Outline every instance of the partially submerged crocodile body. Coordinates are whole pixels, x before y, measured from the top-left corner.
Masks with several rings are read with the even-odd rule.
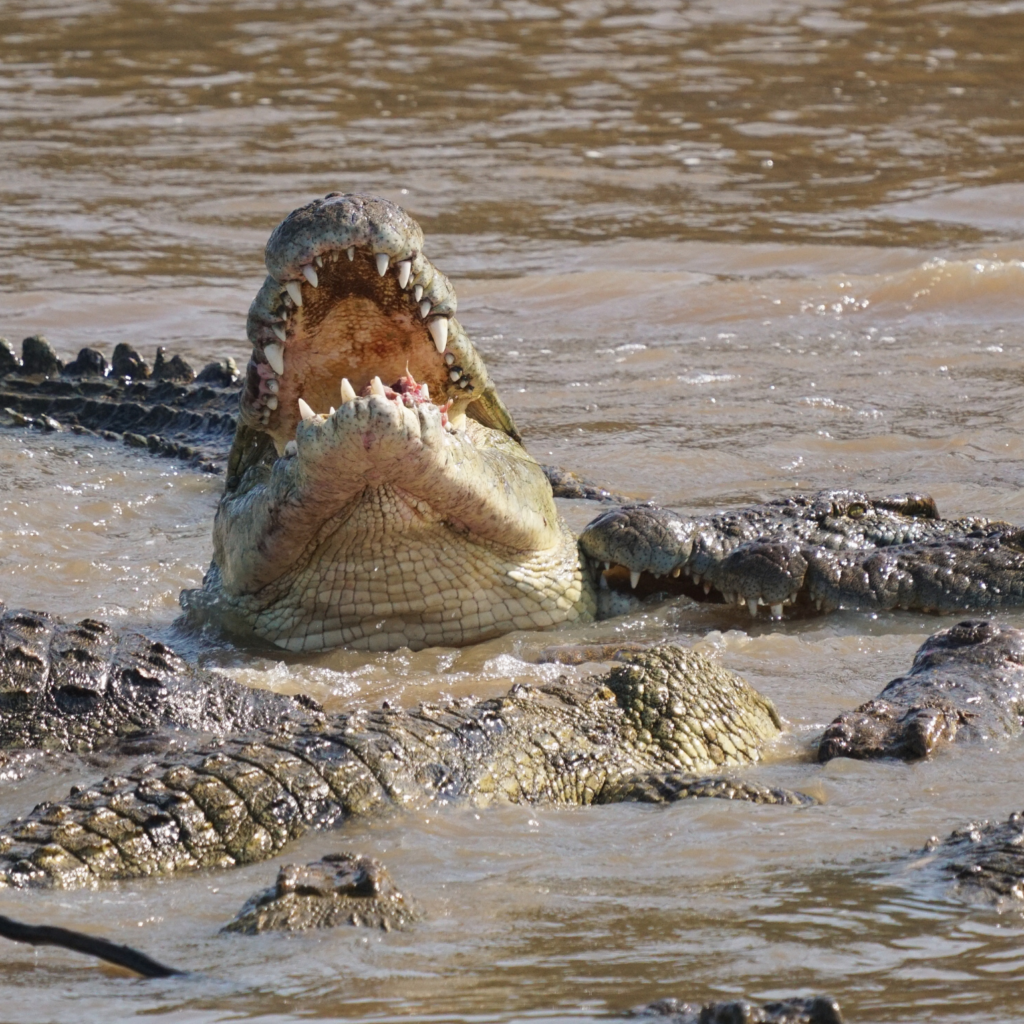
[[[909,672],[891,681],[876,698],[836,718],[827,728],[817,749],[820,762],[841,756],[862,759],[892,757],[910,760],[928,756],[943,744],[955,741],[985,741],[1024,732],[1024,632],[985,621],[965,621],[931,636],[918,651]]]
[[[457,301],[451,284],[424,255],[422,230],[404,211],[385,200],[333,193],[291,213],[272,234],[264,256],[269,273],[249,311],[247,330],[253,353],[245,372],[223,494],[215,521],[213,560],[202,587],[181,594],[187,615],[300,652],[342,645],[372,650],[470,644],[517,629],[545,629],[624,608],[604,592],[681,594],[783,616],[789,604],[804,612],[847,607],[935,611],[990,610],[1024,605],[1024,530],[978,517],[943,521],[931,500],[915,494],[876,499],[853,491],[831,491],[695,519],[649,505],[628,505],[597,517],[576,542],[558,515],[548,473],[529,456],[481,358],[455,317]],[[190,368],[163,356],[152,381],[136,352],[121,346],[110,378],[102,355],[85,350],[66,368],[36,339],[28,339],[21,367],[7,350],[0,354],[0,407],[43,426],[64,420],[78,429],[113,431],[156,452],[197,458],[186,432],[227,439],[232,369],[214,363],[189,384]]]
[[[772,704],[739,678],[693,652],[668,644],[630,657],[607,674],[578,682],[565,679],[540,689],[520,684],[499,699],[421,705],[418,709],[328,715],[267,694],[288,712],[270,727],[249,722],[211,744],[200,735],[188,747],[90,788],[78,788],[66,802],[44,804],[6,828],[0,840],[0,885],[78,887],[105,881],[254,862],[270,857],[308,829],[334,826],[354,815],[463,800],[482,806],[497,800],[565,806],[636,800],[663,802],[693,796],[713,796],[773,803],[808,803],[808,797],[737,780],[707,779],[702,775],[758,761],[764,743],[778,734],[781,722]],[[66,704],[59,709],[65,720],[103,716],[107,704],[123,698],[124,688],[115,685],[111,694],[89,690],[90,713]],[[17,643],[4,652],[4,674],[15,690],[23,678],[9,670],[23,655]],[[192,676],[184,680],[184,703],[195,696]]]

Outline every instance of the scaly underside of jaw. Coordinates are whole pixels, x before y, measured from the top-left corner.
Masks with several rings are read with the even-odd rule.
[[[390,385],[389,392],[440,405],[453,425],[459,426],[467,414],[518,439],[512,420],[494,391],[482,360],[454,317],[457,299],[450,283],[422,253],[423,234],[416,222],[397,206],[378,198],[333,193],[291,213],[268,240],[265,259],[270,273],[250,309],[247,330],[253,349],[241,402],[242,422],[271,436],[279,454],[283,454],[301,419],[325,413],[361,394],[382,393],[382,380]]]

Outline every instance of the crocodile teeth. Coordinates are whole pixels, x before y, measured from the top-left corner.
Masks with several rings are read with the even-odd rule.
[[[378,375],[372,379],[370,387],[372,395],[376,395],[382,397],[386,397],[384,387]]]
[[[430,399],[428,385],[424,382],[420,387],[421,398],[426,401]]]
[[[302,420],[307,421],[311,420],[315,417],[315,413],[305,400],[301,396],[298,400],[298,406]]]
[[[630,580],[631,588],[635,589],[640,579],[641,573],[638,571],[630,571]]]
[[[270,395],[266,401],[266,407],[271,410],[276,410],[278,407],[278,397],[275,395]]]
[[[411,261],[403,261],[398,263],[396,267],[400,288],[404,290],[408,283],[411,273]]]
[[[428,330],[434,342],[436,350],[439,354],[443,354],[447,345],[448,333],[448,321],[446,317],[441,317],[428,322]]]
[[[414,299],[417,303],[421,301],[423,294],[423,288],[421,284],[416,284],[413,291]]]
[[[771,605],[771,614],[774,619],[781,619],[783,616],[783,603],[776,603]]]
[[[285,328],[278,324],[274,324],[271,328],[274,334],[278,337],[281,342],[286,342],[287,338]]]
[[[377,253],[374,257],[379,275],[383,277],[386,273],[389,265],[390,259],[387,253]]]
[[[318,288],[318,276],[315,269],[311,264],[302,265],[301,269],[304,276],[311,286],[314,288]]]
[[[712,584],[708,581],[703,582],[703,587],[705,595],[709,594],[712,588]]]
[[[758,603],[756,598],[748,598],[746,601],[747,608],[752,618],[756,618],[758,610]]]
[[[355,254],[355,246],[349,246],[346,251],[349,261],[353,261]]]
[[[287,442],[285,446],[284,453],[285,457],[293,457],[297,455],[297,443],[294,439]]]
[[[323,260],[321,256],[315,256],[315,262],[317,266],[322,268],[323,264]]]
[[[682,568],[677,566],[672,570],[671,574],[672,578],[678,578],[681,574]]]
[[[281,345],[276,343],[272,343],[264,346],[264,353],[267,361],[276,374],[280,376],[284,374],[284,351]]]
[[[354,389],[347,378],[342,378],[340,386],[340,391],[342,404],[344,404],[355,399],[356,395]]]
[[[335,407],[331,406],[328,415],[330,416],[334,416],[336,412],[336,411]]]
[[[430,312],[432,307],[432,305],[429,300],[424,299],[420,304],[421,317],[425,319]]]
[[[449,377],[452,382],[457,382],[460,378],[462,374],[458,371],[453,369],[449,371]]]
[[[277,394],[279,390],[279,382],[273,378],[269,378],[265,384],[267,391],[272,394]]]
[[[285,283],[285,287],[289,295],[292,299],[296,306],[301,308],[303,304],[302,299],[301,288],[298,281],[289,281]]]

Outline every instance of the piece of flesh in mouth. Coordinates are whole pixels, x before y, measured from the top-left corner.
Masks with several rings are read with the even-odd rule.
[[[415,401],[432,401],[456,419],[464,412],[465,400],[451,412],[452,353],[446,351],[448,320],[443,316],[432,316],[416,298],[417,289],[402,288],[409,281],[400,264],[381,275],[374,253],[359,248],[321,253],[311,278],[282,286],[283,344],[268,342],[254,348],[243,399],[243,414],[272,436],[279,453],[292,438],[304,411],[326,414],[346,400],[383,388],[391,397],[404,396]]]

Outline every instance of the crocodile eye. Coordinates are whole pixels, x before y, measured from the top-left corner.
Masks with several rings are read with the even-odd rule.
[[[851,504],[846,511],[847,516],[853,519],[858,519],[864,516],[866,510],[864,505],[860,504]]]

